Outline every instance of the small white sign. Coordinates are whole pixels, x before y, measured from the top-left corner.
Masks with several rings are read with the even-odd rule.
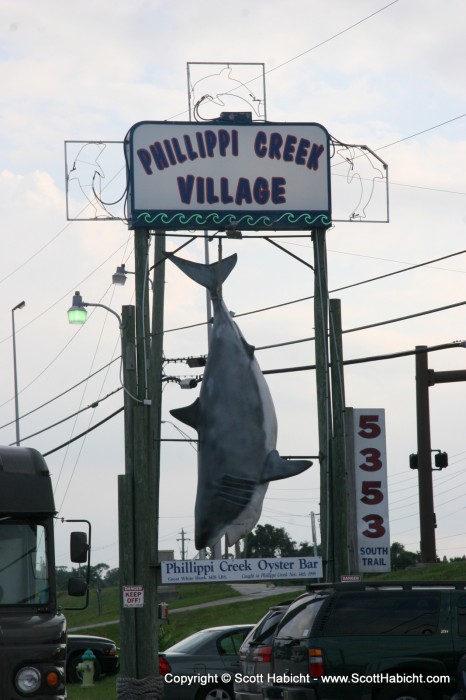
[[[300,579],[315,579],[322,578],[322,558],[304,556],[303,557],[248,559],[200,560],[161,562],[162,583],[220,582],[235,581],[259,581],[281,579],[291,580]]]
[[[123,586],[123,607],[128,608],[140,608],[144,606],[144,587],[140,585],[136,585],[132,586]]]

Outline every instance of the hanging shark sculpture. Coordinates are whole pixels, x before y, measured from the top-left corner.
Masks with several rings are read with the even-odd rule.
[[[199,397],[189,406],[169,411],[175,418],[192,427],[198,432],[198,483],[195,510],[195,544],[197,549],[213,547],[224,534],[230,547],[253,529],[260,517],[264,498],[269,482],[298,474],[310,467],[312,462],[304,460],[285,460],[276,451],[277,421],[271,394],[255,357],[254,347],[248,344],[221,298],[222,284],[236,264],[237,258],[235,254],[210,265],[195,263],[169,254],[168,258],[192,279],[210,291],[214,310],[214,316],[208,354]]]

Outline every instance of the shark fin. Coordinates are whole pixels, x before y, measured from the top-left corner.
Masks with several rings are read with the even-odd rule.
[[[194,281],[208,289],[214,295],[216,295],[219,282],[223,283],[235,266],[237,261],[237,255],[234,254],[217,262],[208,265],[194,262],[181,258],[167,252],[167,258],[171,261],[189,277]]]
[[[271,481],[278,480],[294,476],[308,469],[312,464],[312,462],[305,460],[287,460],[281,457],[277,450],[272,450],[267,456],[262,474],[260,480],[262,484]]]
[[[197,429],[198,424],[199,420],[199,399],[196,399],[194,403],[188,406],[170,410],[170,414],[178,420],[195,429]]]
[[[241,340],[244,348],[248,357],[251,359],[254,357],[255,347],[247,342],[244,338],[244,337],[241,336]]]

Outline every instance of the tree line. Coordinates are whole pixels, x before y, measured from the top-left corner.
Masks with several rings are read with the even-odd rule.
[[[306,556],[314,556],[314,546],[307,542],[296,543],[289,535],[284,528],[277,528],[269,524],[257,526],[243,541],[243,546],[240,552],[242,558],[264,558]],[[97,589],[109,587],[119,586],[119,568],[110,568],[106,563],[99,563],[90,567],[90,578],[92,587]],[[405,569],[410,566],[415,566],[420,560],[420,552],[413,552],[406,550],[405,546],[398,542],[393,542],[390,549],[391,557],[391,567],[393,571]],[[82,569],[76,568],[69,570],[62,565],[56,568],[58,588],[65,590],[70,576],[82,576]],[[321,555],[320,545],[317,545],[317,556]]]

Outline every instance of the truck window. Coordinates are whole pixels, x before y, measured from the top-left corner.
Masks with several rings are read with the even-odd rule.
[[[461,636],[466,636],[466,596],[460,596],[458,603],[458,634]]]
[[[423,635],[436,633],[438,625],[440,602],[440,593],[429,591],[392,591],[381,591],[376,593],[358,592],[344,594],[338,597],[333,606],[324,631],[324,636],[361,635]]]
[[[33,523],[9,519],[0,521],[0,605],[46,605],[49,601],[49,590],[46,530],[42,525]]]
[[[323,602],[323,598],[316,597],[295,601],[289,608],[278,628],[276,636],[282,638],[304,638],[310,635],[314,621]]]

